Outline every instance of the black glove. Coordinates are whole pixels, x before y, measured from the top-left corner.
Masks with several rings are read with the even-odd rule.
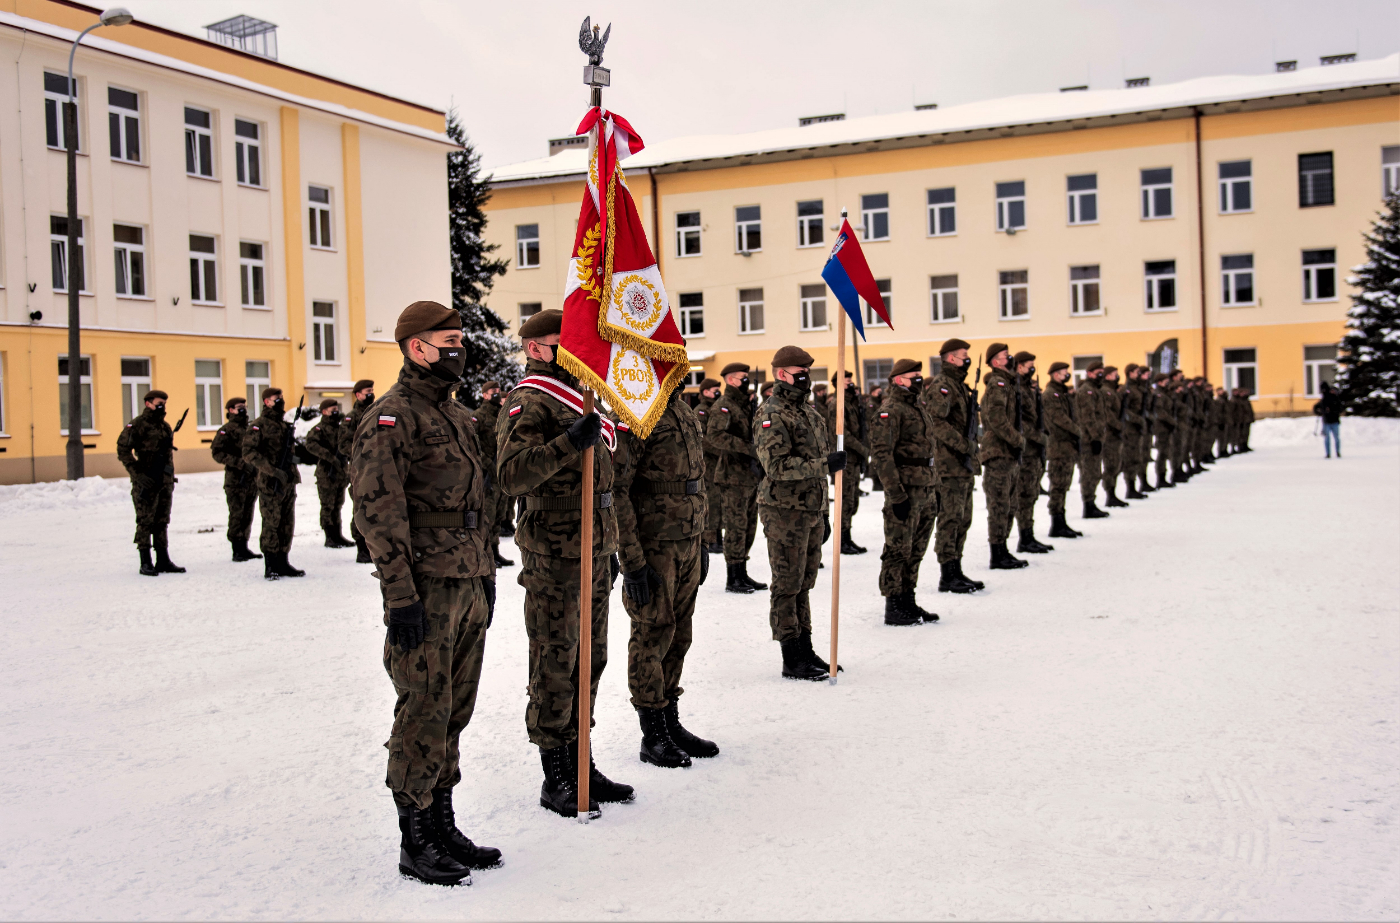
[[[1090,446],[1092,455],[1096,456],[1100,455],[1102,451],[1102,442],[1096,439],[1091,441]]]
[[[422,644],[425,636],[425,610],[421,601],[416,601],[407,606],[389,609],[388,643],[392,645],[397,643],[403,652],[416,649]]]
[[[644,564],[640,569],[624,574],[624,594],[639,606],[648,606],[651,600],[653,588],[659,586],[660,580],[659,576],[649,564]]]
[[[822,541],[823,545],[831,536],[832,532],[830,522],[829,512],[823,511],[823,527],[824,529]]]
[[[901,522],[906,521],[912,510],[912,503],[910,499],[906,498],[905,500],[892,504],[892,511],[896,517]]]
[[[704,551],[702,546],[700,565],[700,577],[699,584],[703,585],[707,578],[709,570],[709,553]]]
[[[833,474],[844,469],[846,462],[846,453],[843,449],[828,454],[827,461],[829,472]]]
[[[576,420],[565,433],[576,451],[581,451],[597,443],[602,430],[602,419],[597,413],[593,413]]]
[[[613,553],[609,558],[610,578],[610,591],[614,586],[621,569],[620,563],[617,554]]]
[[[496,581],[494,577],[488,577],[482,576],[482,588],[486,597],[488,605],[488,613],[487,628],[491,627],[493,621],[496,602]]]
[[[764,477],[764,472],[760,462],[756,459],[752,459],[749,464],[750,470],[753,475],[760,478]]]

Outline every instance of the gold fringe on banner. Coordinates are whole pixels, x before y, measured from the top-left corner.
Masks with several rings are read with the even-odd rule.
[[[675,364],[660,385],[661,393],[643,418],[638,418],[614,392],[610,386],[583,362],[561,346],[556,348],[557,358],[561,366],[574,375],[587,387],[606,398],[610,407],[631,429],[638,438],[646,440],[664,413],[670,392],[683,384],[683,380],[690,370],[687,363]]]

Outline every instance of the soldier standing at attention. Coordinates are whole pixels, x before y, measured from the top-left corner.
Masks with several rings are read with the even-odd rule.
[[[241,562],[263,557],[248,548],[254,506],[256,502],[255,469],[242,457],[242,444],[248,424],[247,406],[244,397],[231,397],[226,403],[226,422],[217,432],[212,442],[211,451],[214,462],[225,466],[224,490],[229,514],[227,536],[232,549],[232,561]]]
[[[978,471],[976,439],[968,433],[976,405],[966,382],[969,360],[967,342],[955,338],[946,341],[940,349],[941,372],[922,393],[922,400],[936,444],[936,462],[938,473],[938,510],[934,548],[941,568],[939,592],[970,593],[986,588],[983,583],[966,577],[961,568],[963,549],[972,514],[972,496]]]
[[[706,446],[716,453],[719,459],[715,477],[717,501],[722,503],[723,547],[727,570],[726,592],[751,593],[768,587],[748,577],[746,564],[757,530],[757,492],[762,473],[754,444],[754,408],[749,389],[749,365],[742,363],[731,363],[722,370],[721,376],[726,384],[725,393],[710,407],[705,438]]]
[[[348,465],[350,457],[341,450],[342,417],[339,402],[333,398],[324,398],[319,407],[321,419],[305,436],[305,447],[318,460],[315,473],[320,503],[320,524],[325,537],[324,546],[330,548],[354,547],[354,543],[345,539],[342,532],[342,508],[350,478]]]
[[[1074,391],[1074,406],[1081,433],[1079,469],[1081,498],[1083,502],[1083,515],[1084,519],[1105,518],[1110,515],[1097,507],[1096,497],[1103,470],[1103,447],[1107,428],[1102,400],[1099,393],[1103,367],[1101,362],[1095,361],[1090,365],[1082,382]]]
[[[757,451],[765,475],[758,499],[773,577],[770,605],[770,623],[773,639],[781,644],[784,678],[820,680],[829,674],[829,665],[813,651],[809,590],[815,585],[822,543],[830,532],[827,477],[845,466],[845,452],[831,450],[825,425],[818,411],[808,403],[812,357],[798,346],[784,346],[773,356],[774,391],[758,420]]]
[[[161,573],[184,573],[185,569],[174,564],[169,558],[167,533],[175,483],[173,461],[173,430],[165,421],[167,394],[159,390],[150,390],[143,397],[144,409],[141,415],[127,423],[117,441],[117,456],[129,474],[136,517],[135,542],[138,546],[141,575],[155,576]],[[153,542],[156,556],[153,564],[151,556]]]
[[[1098,383],[1098,387],[1105,427],[1105,436],[1103,444],[1103,469],[1102,482],[1108,507],[1128,507],[1127,503],[1116,496],[1117,478],[1123,467],[1123,450],[1124,444],[1123,397],[1119,382],[1118,369],[1113,366],[1106,366]]]
[[[293,421],[285,421],[285,403],[281,389],[269,387],[262,391],[263,413],[247,428],[242,447],[244,460],[258,472],[257,485],[261,522],[260,547],[265,559],[265,579],[304,576],[304,571],[291,567],[288,558],[294,531],[296,486],[301,480],[294,457],[286,450],[292,439]]]
[[[495,573],[489,554],[483,510],[486,480],[468,411],[450,397],[465,366],[460,314],[438,303],[420,300],[403,310],[394,333],[405,360],[398,379],[359,427],[352,448],[354,515],[376,566],[387,629],[382,660],[396,691],[386,782],[394,797],[401,835],[399,870],[406,877],[448,886],[469,879],[471,870],[499,866],[501,851],[474,845],[456,826],[451,791],[461,781],[459,737],[473,715],[485,644],[495,605]]]
[[[1050,382],[1044,394],[1044,409],[1048,435],[1047,464],[1050,485],[1048,506],[1052,521],[1049,536],[1059,538],[1077,538],[1083,534],[1068,526],[1066,519],[1066,496],[1071,484],[1082,441],[1082,432],[1075,414],[1075,396],[1068,383],[1070,375],[1069,366],[1063,362],[1053,362],[1049,368]]]
[[[613,505],[615,426],[595,412],[585,416],[576,378],[558,364],[557,354],[563,311],[547,308],[531,316],[519,329],[527,356],[526,377],[508,395],[497,423],[498,475],[502,491],[509,497],[525,496],[525,510],[516,528],[516,542],[522,556],[522,571],[516,580],[526,591],[524,614],[529,645],[529,702],[524,720],[531,742],[539,748],[544,777],[539,804],[565,817],[577,816],[577,721],[581,554],[592,555],[592,616],[590,700],[596,702],[597,686],[607,664],[607,636],[610,592],[617,573],[617,522]],[[581,548],[582,450],[594,445],[593,547]],[[634,800],[633,788],[612,781],[590,765],[590,801],[618,803]],[[590,817],[598,808],[590,803]]]
[[[865,554],[867,549],[855,543],[851,536],[851,523],[859,505],[861,474],[869,459],[869,433],[866,414],[850,371],[845,372],[844,423],[845,449],[848,461],[841,500],[841,554]],[[836,400],[835,393],[826,403],[825,418],[829,433],[835,434]],[[832,379],[833,388],[838,387],[834,373]],[[836,441],[833,435],[831,441]]]
[[[720,539],[722,524],[722,505],[715,480],[719,456],[708,444],[705,448],[706,466],[705,478],[707,489],[707,518],[702,544],[706,553],[722,553],[723,547]],[[700,399],[694,409],[703,434],[707,426],[712,406],[719,398],[721,388],[720,381],[707,377],[699,384]]]
[[[1025,412],[1010,363],[1012,358],[1006,343],[994,343],[988,349],[986,355],[990,371],[986,379],[981,405],[982,431],[979,456],[983,469],[983,485],[987,506],[991,569],[1016,569],[1027,566],[1028,562],[1011,555],[1006,544],[1013,523],[1019,479],[1019,463],[1024,456],[1025,442],[1022,432]]]
[[[923,389],[922,362],[910,359],[898,359],[892,368],[888,395],[877,411],[871,431],[873,470],[877,471],[885,488],[883,515],[885,541],[881,556],[880,593],[886,598],[884,624],[902,626],[938,621],[937,614],[919,608],[916,599],[919,572],[936,520],[938,472],[935,466],[935,443],[918,396]]]
[[[1153,376],[1151,388],[1148,395],[1149,415],[1152,427],[1152,432],[1157,452],[1155,460],[1156,483],[1154,489],[1176,486],[1167,480],[1167,468],[1171,455],[1172,434],[1175,426],[1173,405],[1167,382],[1167,373],[1159,372]]]
[[[353,403],[351,411],[345,416],[340,430],[339,449],[343,456],[350,457],[357,427],[361,419],[375,400],[373,380],[363,379],[356,382],[352,391]],[[356,526],[352,508],[351,525],[351,537],[357,549],[356,563],[372,563],[368,549]]]
[[[705,458],[702,429],[697,415],[681,397],[682,386],[670,393],[664,412],[646,440],[638,439],[623,422],[618,424],[614,495],[623,586],[623,603],[632,624],[628,649],[628,683],[633,707],[638,711],[642,734],[640,760],[667,768],[690,766],[691,759],[716,756],[719,747],[686,731],[679,719],[680,678],[692,639],[692,625],[698,588],[708,575],[709,555],[700,546],[706,518]]]
[[[514,561],[504,558],[499,549],[501,534],[501,525],[508,515],[511,500],[503,495],[495,474],[497,453],[496,428],[502,401],[501,387],[496,380],[487,380],[481,387],[479,406],[471,411],[471,419],[478,442],[479,454],[486,473],[486,497],[483,508],[484,530],[490,545],[495,568],[514,566]]]
[[[1140,366],[1131,362],[1125,368],[1126,381],[1118,392],[1123,424],[1122,437],[1121,464],[1124,481],[1126,499],[1145,499],[1146,495],[1139,491],[1138,486],[1142,463],[1141,455],[1144,424],[1143,411],[1143,397],[1139,384]]]
[[[1018,553],[1048,553],[1054,547],[1037,542],[1034,536],[1034,512],[1039,496],[1047,448],[1047,434],[1043,401],[1038,382],[1035,378],[1034,354],[1021,350],[1013,359],[1023,412],[1022,434],[1026,444],[1018,469],[1018,481],[1014,497],[1017,523],[1019,527]]]
[[[873,415],[877,412],[885,397],[885,390],[878,386],[873,386],[864,398],[865,409],[867,414],[867,419],[873,419]],[[868,471],[872,482],[872,491],[882,491],[883,487],[878,470],[872,465]]]
[[[1152,392],[1151,388],[1152,372],[1148,366],[1138,366],[1135,374],[1129,375],[1129,385],[1135,395],[1130,405],[1133,412],[1137,413],[1137,439],[1135,472],[1137,487],[1138,499],[1145,499],[1149,493],[1156,490],[1148,483],[1147,472],[1152,462]]]

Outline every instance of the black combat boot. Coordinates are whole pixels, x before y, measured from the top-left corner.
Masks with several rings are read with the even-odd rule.
[[[158,576],[159,572],[152,562],[151,553],[151,549],[146,546],[139,546],[140,565],[139,574],[146,576]]]
[[[745,580],[743,573],[745,569],[743,564],[727,564],[727,580],[725,590],[732,593],[749,594],[754,593],[754,587]]]
[[[678,715],[678,700],[674,696],[667,707],[662,709],[672,739],[680,749],[693,758],[710,758],[718,755],[719,747],[711,741],[696,736],[683,726]]]
[[[843,530],[841,538],[841,554],[848,555],[862,554],[867,553],[868,549],[858,545],[851,539],[849,533]]]
[[[278,552],[273,565],[278,576],[281,577],[301,577],[305,575],[304,571],[293,567],[288,560],[288,552]]]
[[[635,800],[635,791],[632,786],[612,781],[599,771],[590,749],[590,800],[602,803],[629,803]],[[575,743],[571,753],[571,766],[576,765],[577,748]]]
[[[830,665],[815,652],[812,641],[812,636],[810,630],[801,630],[800,639],[802,643],[802,650],[807,658],[826,674],[830,675]],[[844,672],[844,667],[838,663],[837,672]]]
[[[577,778],[571,753],[577,743],[571,742],[562,746],[540,750],[541,761],[544,774],[540,797],[540,805],[563,817],[577,817],[577,803],[578,799]],[[590,778],[589,808],[588,812],[590,819],[602,816]]]
[[[1106,501],[1105,505],[1109,507],[1122,507],[1127,508],[1129,504],[1118,498],[1116,494],[1116,487],[1111,487],[1106,492]]]
[[[325,547],[336,549],[354,547],[355,543],[350,541],[343,536],[339,529],[332,530],[328,528],[325,532]]]
[[[452,799],[452,791],[449,787],[433,790],[433,802],[430,809],[439,839],[449,855],[460,864],[469,869],[480,870],[496,868],[502,865],[502,855],[499,849],[477,846],[456,827]]]
[[[245,562],[251,560],[263,558],[263,555],[252,552],[247,543],[246,539],[236,542],[231,542],[232,550],[232,560],[235,562]]]
[[[1145,473],[1138,475],[1138,490],[1141,494],[1145,495],[1158,490],[1150,484]]]
[[[643,735],[640,750],[640,761],[664,768],[688,768],[692,764],[689,755],[672,740],[664,712],[660,709],[637,708]]]
[[[264,578],[267,580],[277,580],[280,576],[276,565],[277,553],[269,550],[264,549]]]
[[[515,533],[515,529],[513,524],[509,522],[504,522],[499,529],[499,537],[507,538],[512,537]]]
[[[922,615],[907,608],[904,594],[894,593],[885,598],[884,624],[892,626],[905,626],[922,624]]]
[[[704,545],[703,549],[706,553],[713,554],[723,554],[723,545],[722,541],[717,540]]]
[[[1108,518],[1110,514],[1097,507],[1093,499],[1084,500],[1083,507],[1083,518],[1087,519]]]
[[[814,681],[819,681],[827,677],[828,673],[806,656],[801,638],[795,638],[780,642],[783,662],[782,674],[784,678]]]
[[[950,592],[964,594],[976,592],[977,588],[970,582],[962,578],[959,574],[956,560],[940,563],[941,573],[938,592]]]
[[[496,566],[499,568],[506,567],[510,567],[515,565],[515,561],[505,558],[500,552],[498,547],[493,552]]]
[[[185,573],[186,569],[174,564],[169,557],[167,544],[159,541],[155,546],[155,568],[158,573]]]
[[[741,580],[755,591],[762,591],[768,589],[768,584],[759,582],[753,579],[747,572],[746,562],[743,562],[738,565],[738,574]]]
[[[1015,558],[1008,550],[1005,542],[990,544],[990,569],[1017,569],[1028,566],[1028,562],[1024,560]]]
[[[919,615],[923,620],[927,624],[935,623],[939,621],[939,616],[935,613],[925,609],[917,603],[914,591],[906,591],[903,595],[903,601],[906,609],[912,613]]]
[[[1032,528],[1024,528],[1019,531],[1018,553],[1030,553],[1043,554],[1053,550],[1053,546],[1042,544],[1035,539]]]
[[[1081,532],[1075,530],[1068,526],[1065,513],[1051,513],[1052,525],[1049,533],[1050,537],[1063,538],[1077,538],[1082,536]]]
[[[356,562],[364,564],[372,563],[372,559],[369,552],[363,536],[356,536],[354,540],[357,549]]]
[[[401,833],[401,848],[398,871],[404,876],[432,884],[451,886],[463,883],[470,885],[470,870],[451,856],[447,848],[440,838],[433,820],[432,807],[420,809],[410,805],[396,805]]]
[[[1129,500],[1138,500],[1147,499],[1146,495],[1142,493],[1137,489],[1135,479],[1129,479],[1126,484],[1125,498]]]
[[[984,582],[970,578],[964,572],[961,565],[961,558],[953,560],[953,566],[957,577],[978,591],[984,590],[986,586]]]

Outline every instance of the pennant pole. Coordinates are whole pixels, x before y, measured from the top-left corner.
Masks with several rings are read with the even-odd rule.
[[[835,472],[835,503],[832,551],[832,573],[829,684],[837,685],[840,593],[841,538],[840,533],[845,469]],[[845,379],[845,351],[846,312],[843,306],[838,310],[836,376],[836,403],[835,426],[837,451],[844,451]],[[846,220],[847,213],[845,207],[841,211],[843,225]]]

